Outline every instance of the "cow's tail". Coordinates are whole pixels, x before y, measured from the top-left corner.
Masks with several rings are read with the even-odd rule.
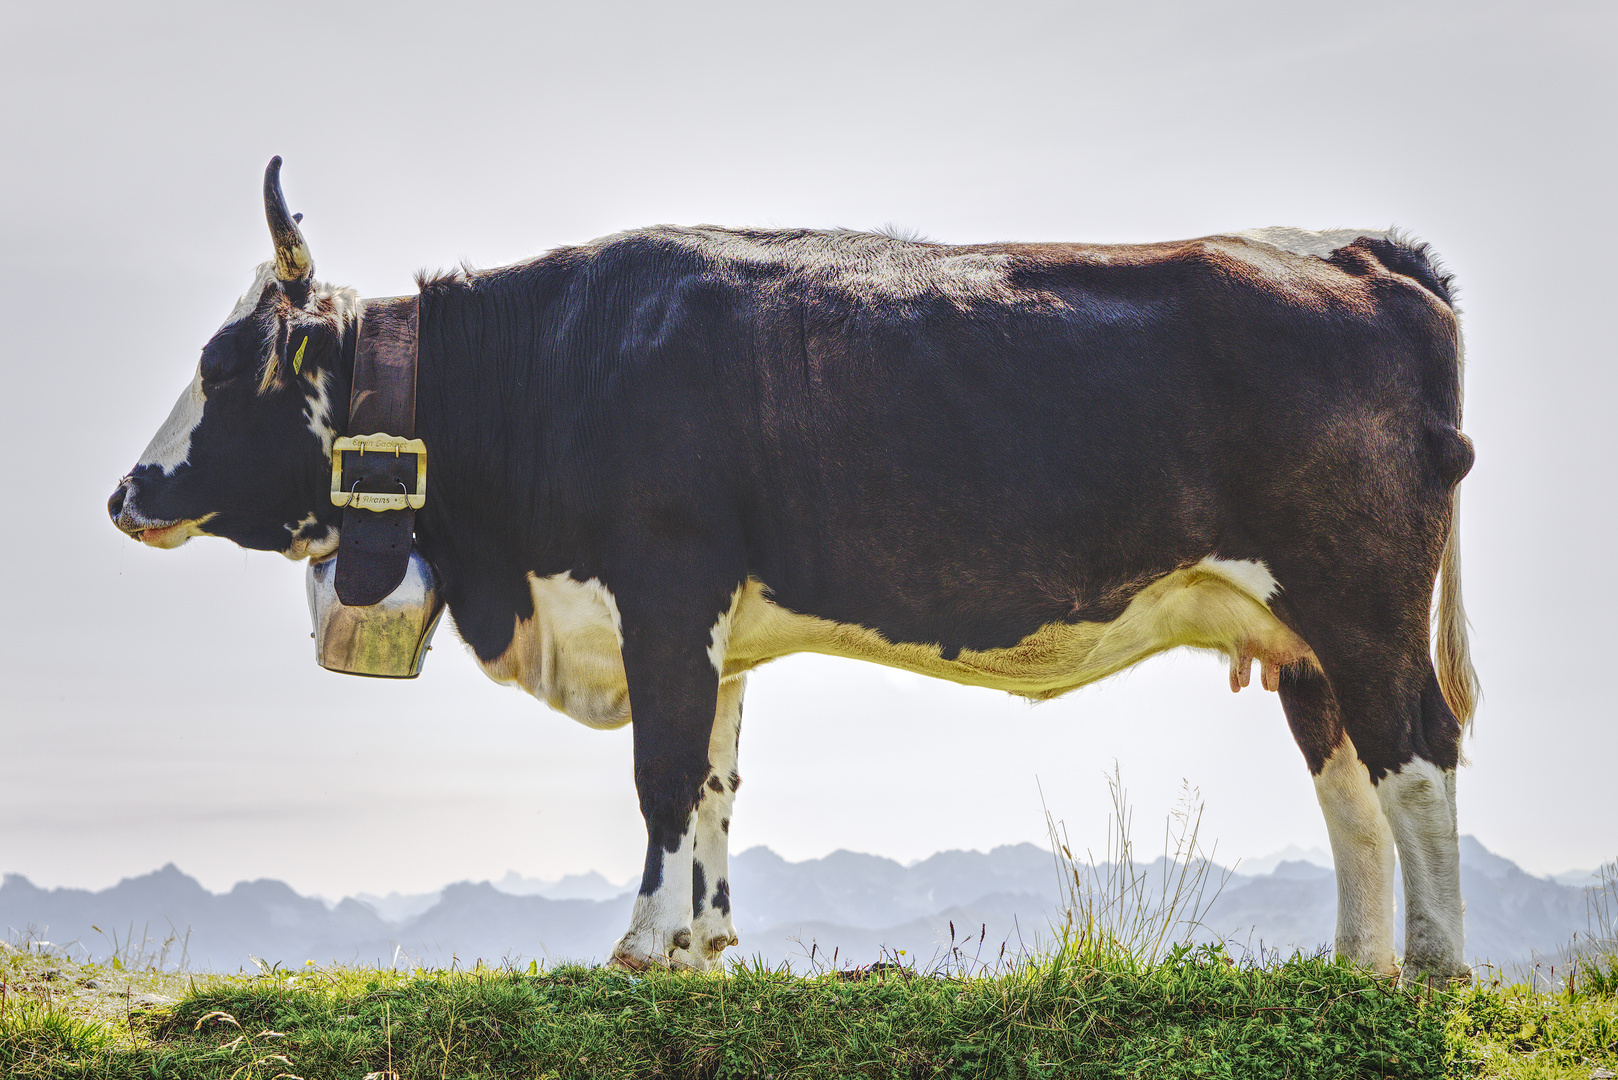
[[[1464,728],[1469,730],[1480,694],[1480,686],[1471,660],[1467,619],[1462,598],[1459,544],[1459,487],[1452,489],[1451,520],[1440,566],[1435,657],[1438,682],[1445,701]]]
[[[1465,732],[1469,732],[1481,692],[1479,682],[1471,659],[1467,620],[1462,597],[1459,529],[1460,523],[1460,481],[1470,469],[1474,459],[1471,442],[1459,431],[1464,400],[1465,344],[1454,299],[1452,278],[1440,269],[1445,299],[1456,316],[1455,333],[1456,426],[1453,443],[1458,445],[1459,454],[1450,488],[1451,516],[1440,564],[1435,652],[1435,665],[1441,693]],[[1432,261],[1431,251],[1424,248],[1422,254]]]
[[[1445,430],[1435,444],[1441,448],[1438,471],[1450,485],[1451,517],[1440,565],[1436,611],[1435,667],[1442,696],[1463,728],[1469,730],[1480,695],[1479,683],[1471,660],[1467,620],[1462,599],[1459,542],[1459,483],[1470,469],[1474,459],[1471,443],[1460,431],[1464,386],[1465,348],[1453,277],[1443,266],[1430,246],[1393,228],[1387,234],[1387,246],[1378,251],[1378,256],[1389,269],[1408,275],[1442,300],[1454,315],[1453,375],[1455,391],[1455,425]]]

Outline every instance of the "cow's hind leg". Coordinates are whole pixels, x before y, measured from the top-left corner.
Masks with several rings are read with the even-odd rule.
[[[1337,890],[1336,954],[1368,969],[1390,975],[1397,972],[1394,956],[1394,839],[1368,770],[1340,721],[1335,700],[1324,677],[1308,664],[1296,664],[1284,671],[1278,688],[1288,720],[1309,767],[1328,830],[1335,865]]]
[[[1454,741],[1458,739],[1459,727],[1440,693],[1435,673],[1429,672],[1421,696],[1424,730],[1430,737],[1441,732],[1435,761],[1420,750],[1381,778],[1377,785],[1377,795],[1397,842],[1405,899],[1405,977],[1407,981],[1467,979],[1471,972],[1464,959],[1463,903],[1460,888]]]
[[[737,767],[741,713],[746,678],[736,677],[720,683],[714,726],[709,743],[709,771],[698,807],[693,857],[692,902],[694,914],[691,949],[704,962],[716,962],[725,948],[739,942],[732,920],[728,876],[728,838],[733,802],[740,783]]]
[[[1355,881],[1377,882],[1375,908],[1384,910],[1380,878],[1390,866],[1385,838],[1391,832],[1402,872],[1406,904],[1403,977],[1408,981],[1464,979],[1471,974],[1465,963],[1454,794],[1461,728],[1442,697],[1426,647],[1424,619],[1420,635],[1347,629],[1319,630],[1307,635],[1326,677],[1303,671],[1283,681],[1290,718],[1321,712],[1326,701],[1334,703],[1343,736],[1338,743],[1316,738],[1315,757],[1326,751],[1315,779],[1331,830],[1339,881],[1339,950],[1366,962],[1356,950],[1384,950],[1382,937],[1354,936],[1354,919],[1371,926],[1370,899],[1355,896]],[[1345,834],[1346,853],[1339,849],[1339,830]]]

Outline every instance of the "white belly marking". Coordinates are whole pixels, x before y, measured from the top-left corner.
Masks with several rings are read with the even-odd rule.
[[[964,648],[953,661],[943,659],[939,644],[893,643],[874,630],[792,612],[767,600],[765,583],[751,579],[726,620],[725,676],[735,675],[776,657],[803,651],[863,659],[959,683],[994,688],[1036,699],[1051,698],[1125,669],[1155,653],[1182,646],[1212,650],[1234,658],[1256,656],[1275,666],[1313,657],[1306,644],[1276,619],[1266,603],[1279,587],[1264,564],[1210,558],[1157,579],[1135,596],[1120,617],[1110,622],[1049,623],[1012,647],[978,651]]]
[[[1216,651],[1237,660],[1256,656],[1273,667],[1313,658],[1308,646],[1274,617],[1266,603],[1280,588],[1264,564],[1208,558],[1151,582],[1112,622],[1049,623],[1012,647],[979,651],[963,648],[954,660],[944,660],[939,644],[890,642],[875,630],[793,612],[766,599],[767,585],[751,578],[712,628],[708,653],[723,678],[732,678],[767,661],[796,652],[814,652],[866,660],[962,684],[994,688],[1036,699],[1053,697],[1121,671],[1158,652],[1182,646]],[[481,666],[493,680],[519,686],[584,725],[615,729],[631,719],[621,651],[621,620],[611,591],[594,579],[581,583],[562,573],[545,579],[530,575],[535,615],[517,623],[513,639],[503,655]]]

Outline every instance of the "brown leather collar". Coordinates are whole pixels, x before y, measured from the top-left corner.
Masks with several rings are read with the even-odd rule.
[[[395,590],[407,572],[414,531],[414,508],[368,510],[354,494],[396,495],[425,494],[425,469],[418,469],[418,454],[367,449],[342,451],[333,500],[344,506],[335,572],[335,591],[345,607],[377,604]],[[365,300],[354,359],[348,430],[355,437],[383,434],[402,440],[415,440],[419,321],[418,297]]]

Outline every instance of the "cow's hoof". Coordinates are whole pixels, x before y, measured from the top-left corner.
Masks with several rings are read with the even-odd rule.
[[[688,950],[677,950],[669,956],[669,967],[673,970],[683,971],[704,972],[714,970],[719,966],[714,960],[704,955],[700,951]]]
[[[655,965],[650,957],[638,957],[620,950],[615,950],[607,966],[637,973],[647,970]]]
[[[633,972],[642,972],[652,969],[683,971],[704,971],[714,966],[711,961],[692,949],[692,934],[690,928],[681,928],[666,936],[641,933],[627,934],[615,945],[609,965]],[[663,938],[664,944],[660,949],[650,944],[654,936]]]
[[[649,955],[633,953],[622,949],[616,949],[608,965],[635,973],[642,973],[652,969],[679,971],[704,970],[709,966],[694,954],[686,950],[673,949],[666,954],[655,954]]]
[[[709,938],[706,943],[706,955],[710,958],[716,960],[720,957],[725,948],[739,944],[739,939],[734,933],[722,933]]]

